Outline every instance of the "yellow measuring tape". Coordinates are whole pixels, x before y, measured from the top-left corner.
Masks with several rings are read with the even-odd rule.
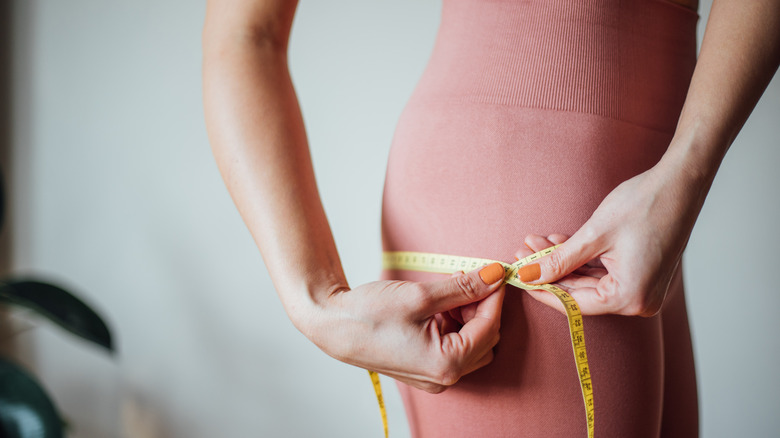
[[[505,269],[505,282],[524,290],[545,290],[555,295],[563,304],[567,317],[572,345],[586,412],[588,438],[594,438],[594,414],[593,391],[585,344],[583,319],[576,301],[564,290],[552,284],[532,285],[521,282],[517,272],[519,268],[552,253],[558,246],[553,246],[526,257],[511,264],[489,259],[406,251],[394,252],[384,252],[383,257],[383,268],[387,270],[409,270],[451,274],[460,271],[468,272],[474,269],[494,263],[500,263]],[[385,437],[389,437],[387,417],[378,373],[368,370],[378,401],[384,427]]]

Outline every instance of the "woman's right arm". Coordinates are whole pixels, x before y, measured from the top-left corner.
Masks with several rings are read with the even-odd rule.
[[[203,68],[205,112],[209,137],[219,169],[231,195],[262,254],[282,304],[295,326],[326,353],[347,363],[375,370],[427,391],[440,392],[463,375],[489,363],[498,335],[503,288],[495,268],[471,273],[436,282],[375,282],[349,289],[317,189],[302,117],[288,70],[287,43],[297,2],[286,0],[209,0],[203,36]],[[454,330],[442,330],[434,315],[471,302],[480,302],[475,318]]]

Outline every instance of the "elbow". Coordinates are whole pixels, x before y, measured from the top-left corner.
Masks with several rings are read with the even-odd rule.
[[[207,4],[206,16],[202,33],[202,47],[205,54],[215,52],[230,51],[235,49],[286,54],[287,50],[289,37],[295,12],[297,1],[267,2],[250,2],[238,8],[226,5],[217,0],[212,0]]]
[[[288,35],[278,31],[269,26],[260,25],[242,26],[227,30],[210,28],[208,24],[204,28],[202,35],[202,48],[205,57],[217,53],[222,53],[236,51],[247,51],[258,53],[286,54],[288,46]]]

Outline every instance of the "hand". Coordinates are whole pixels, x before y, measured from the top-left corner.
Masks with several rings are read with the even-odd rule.
[[[622,183],[607,196],[586,223],[569,240],[563,235],[539,236],[530,234],[524,242],[535,251],[556,244],[562,245],[552,254],[521,270],[523,281],[534,284],[549,283],[560,281],[577,301],[583,314],[614,314],[652,316],[661,309],[669,284],[678,265],[703,201],[700,187],[689,183],[683,168],[656,167]],[[553,307],[563,310],[557,299],[550,294],[535,292],[532,297]],[[524,250],[519,250],[518,258],[529,254]]]
[[[459,331],[462,327],[476,316],[478,307],[481,302],[474,302],[458,307],[454,308],[436,315],[437,321],[439,322],[440,332],[442,335],[453,332]],[[451,278],[457,277],[466,274],[462,271],[457,271],[451,275]]]
[[[350,290],[343,290],[332,293],[315,318],[317,322],[307,335],[325,352],[342,361],[387,375],[414,387],[433,393],[441,392],[459,380],[462,376],[490,363],[493,358],[492,348],[498,343],[501,311],[505,290],[503,285],[504,271],[500,264],[493,265],[445,280],[427,282],[381,281],[369,283]],[[468,304],[473,304],[473,316],[461,326],[455,326],[450,318],[445,324],[441,314]]]
[[[592,259],[569,274],[555,281],[556,285],[572,295],[578,297],[588,293],[597,293],[598,284],[601,278],[607,275],[607,271],[598,259]],[[524,241],[525,247],[520,249],[515,253],[515,257],[519,260],[550,247],[562,244],[568,240],[569,236],[561,234],[554,234],[547,237],[533,234],[527,236]],[[562,314],[566,312],[559,299],[550,294],[549,291],[541,290],[526,290],[531,296],[541,302],[559,310]],[[537,281],[528,281],[532,283],[540,283]]]

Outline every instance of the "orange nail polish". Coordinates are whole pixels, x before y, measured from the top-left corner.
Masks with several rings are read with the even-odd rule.
[[[499,280],[504,278],[505,274],[504,268],[501,264],[497,263],[493,263],[486,266],[479,271],[479,275],[482,280],[485,284],[493,284]]]
[[[520,268],[517,272],[519,277],[522,282],[528,282],[532,281],[537,280],[541,277],[541,269],[538,263],[533,264],[524,266]]]

